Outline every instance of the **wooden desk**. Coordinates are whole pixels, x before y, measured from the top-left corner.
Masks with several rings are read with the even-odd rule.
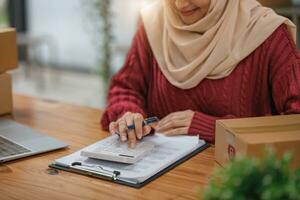
[[[48,164],[59,157],[67,155],[85,146],[95,142],[107,136],[109,134],[101,130],[99,126],[99,122],[101,111],[96,109],[40,100],[19,95],[14,95],[14,113],[12,118],[18,122],[29,126],[37,130],[48,134],[69,144],[70,148],[47,153],[10,162],[0,165],[0,200],[12,199],[33,200],[43,200],[47,199],[51,200],[66,199],[66,200],[75,199],[81,200],[86,199],[156,199],[196,199],[196,188],[205,185],[213,169],[216,165],[213,158],[214,148],[211,147],[150,183],[141,189],[136,189],[102,180],[62,171],[55,175],[48,174]]]

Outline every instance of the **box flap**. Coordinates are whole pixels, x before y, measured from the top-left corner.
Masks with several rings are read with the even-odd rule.
[[[234,134],[258,133],[267,132],[286,132],[291,131],[300,130],[300,114],[296,114],[294,115],[282,115],[274,116],[262,117],[246,118],[234,119],[218,120],[218,123],[220,123],[227,129]]]
[[[286,132],[267,132],[253,133],[239,134],[238,137],[242,140],[248,144],[257,144],[282,142],[295,141],[300,141],[300,129],[298,130]]]

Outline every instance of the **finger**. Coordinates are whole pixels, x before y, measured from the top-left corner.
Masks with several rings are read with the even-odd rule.
[[[122,115],[123,116],[119,118],[116,122],[118,123],[126,118],[126,116],[133,114],[130,112],[126,112],[126,113]]]
[[[116,133],[118,130],[118,126],[116,122],[111,122],[109,125],[109,130],[111,135],[116,134]]]
[[[143,135],[143,125],[142,127],[143,120],[144,120],[142,115],[140,114],[135,114],[134,119],[135,129],[135,133],[138,139],[141,139]]]
[[[127,127],[126,122],[123,118],[122,120],[120,120],[118,124],[120,137],[121,137],[121,141],[125,142],[126,140],[127,142]]]
[[[181,123],[184,123],[180,126],[188,126],[190,123],[193,117],[195,112],[191,110],[184,110],[186,111],[181,111],[172,113],[168,115],[168,116],[164,118],[159,122],[157,127],[155,128],[157,129],[161,129],[161,127],[165,126],[170,123],[170,121],[182,120],[186,120],[186,121]]]
[[[160,133],[164,135],[167,136],[172,136],[179,135],[183,135],[188,133],[188,127],[181,127],[183,128],[179,128],[170,130],[163,132]]]
[[[136,136],[135,131],[134,129],[130,129],[128,130],[127,128],[128,139],[129,143],[128,141],[128,145],[130,148],[134,148],[136,143]],[[134,125],[134,120],[133,115],[128,115],[127,117],[126,115],[125,122],[126,120],[126,125],[127,127],[132,125],[133,123]]]
[[[158,122],[157,127],[159,127],[164,124],[168,121],[169,121],[169,118],[173,115],[171,114],[168,115],[163,118]]]
[[[183,111],[178,111],[180,112],[175,112],[168,115],[161,120],[159,122],[157,126],[160,127],[169,122],[170,121],[177,119],[183,119],[185,118],[185,114],[184,116]]]
[[[148,125],[152,128],[150,129],[156,129],[156,128],[158,124],[158,122],[155,122]]]
[[[163,132],[168,130],[177,128],[182,127],[188,127],[190,125],[191,121],[190,119],[171,119],[171,120],[160,126],[156,127],[156,131],[161,132],[161,131]]]
[[[145,136],[149,134],[149,132],[150,134],[152,129],[151,126],[147,125],[143,127],[143,136]]]

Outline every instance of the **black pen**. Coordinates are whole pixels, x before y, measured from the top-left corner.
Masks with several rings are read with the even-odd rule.
[[[158,117],[149,117],[151,118],[146,118],[148,119],[143,120],[142,125],[143,127],[147,125],[149,125],[155,123],[159,121]],[[135,124],[134,124],[127,126],[127,129],[130,130],[135,129]]]
[[[145,118],[147,119],[143,120],[142,125],[143,127],[147,125],[150,125],[159,121],[159,118],[157,117],[151,117],[149,118]],[[134,124],[127,126],[128,131],[129,130],[131,130],[135,129],[135,125]],[[120,135],[119,132],[116,132],[114,133]]]

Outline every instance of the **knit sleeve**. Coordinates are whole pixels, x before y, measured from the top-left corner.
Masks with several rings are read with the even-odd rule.
[[[140,25],[136,34],[133,40],[132,45],[128,53],[125,63],[122,68],[112,79],[108,95],[107,107],[102,116],[101,121],[102,128],[107,131],[110,122],[115,121],[127,112],[141,113],[146,118],[145,105],[146,97],[148,86],[148,78],[147,74],[150,67],[150,58],[147,40],[144,29],[142,25]]]
[[[199,135],[199,138],[204,140],[208,142],[214,143],[215,141],[215,128],[216,120],[227,119],[235,118],[235,116],[231,115],[227,115],[223,117],[217,117],[205,114],[201,112],[195,112],[190,126],[188,132],[189,135]]]
[[[276,34],[273,34],[272,38],[270,38],[270,43],[268,51],[271,55],[269,70],[270,74],[269,79],[272,95],[274,103],[276,109],[276,113],[283,114],[300,114],[300,56],[295,44],[293,40],[286,27],[283,25],[277,29]]]

